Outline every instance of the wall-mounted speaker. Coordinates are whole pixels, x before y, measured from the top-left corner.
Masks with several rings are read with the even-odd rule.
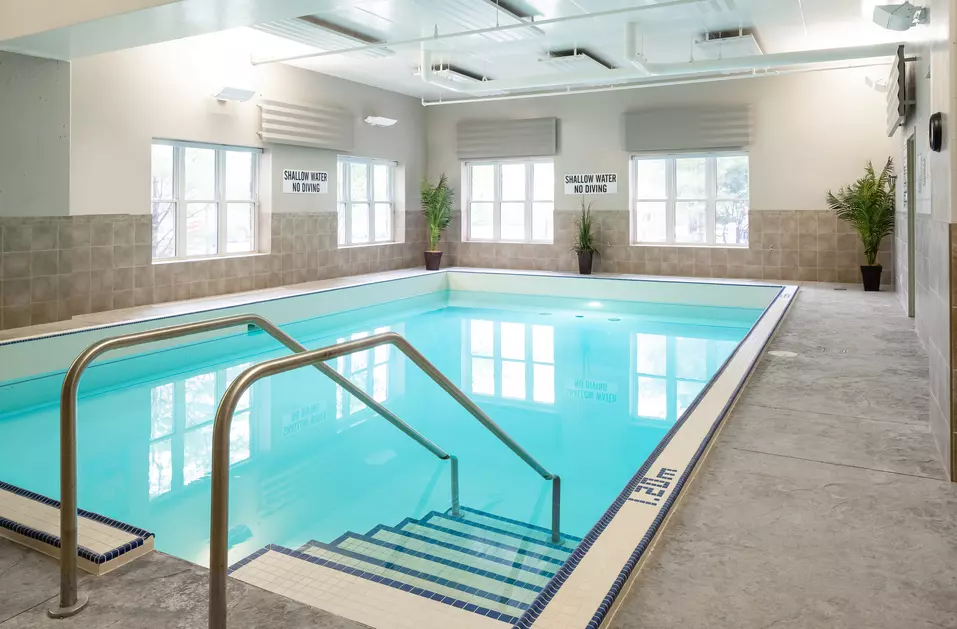
[[[931,150],[935,152],[940,152],[942,149],[943,125],[943,118],[941,112],[937,112],[930,117],[929,124],[929,142]]]

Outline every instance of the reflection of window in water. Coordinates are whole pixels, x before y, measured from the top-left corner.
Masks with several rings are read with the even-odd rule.
[[[636,337],[636,376],[634,381],[633,408],[638,417],[674,421],[684,413],[720,366],[736,347],[737,342],[700,338],[690,338],[638,333]]]
[[[252,363],[246,363],[223,370],[197,375],[178,382],[164,384],[151,389],[151,437],[149,461],[149,493],[151,498],[167,493],[173,488],[174,472],[174,451],[182,452],[182,484],[187,485],[210,474],[212,463],[212,442],[213,424],[216,408],[227,386]],[[252,391],[248,389],[240,399],[231,423],[229,452],[230,465],[246,460],[251,456],[251,436],[250,419]]]
[[[534,325],[510,322],[497,322],[475,319],[469,321],[468,334],[468,365],[470,390],[475,394],[494,396],[498,395],[505,399],[524,400],[551,404],[555,401],[554,382],[554,326]]]
[[[390,345],[384,344],[371,349],[359,351],[349,355],[337,357],[336,368],[339,373],[349,378],[357,387],[366,392],[377,402],[386,402],[388,395]],[[336,419],[357,413],[367,407],[362,401],[352,396],[341,387],[336,386]],[[365,338],[371,334],[367,331],[353,333],[349,339],[339,338],[338,343]],[[390,326],[375,328],[372,334],[379,334],[391,331]]]

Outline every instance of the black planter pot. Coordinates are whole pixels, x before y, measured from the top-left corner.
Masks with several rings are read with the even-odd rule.
[[[435,271],[440,269],[442,253],[441,251],[426,251],[424,254],[426,270]]]
[[[580,274],[585,275],[589,275],[592,273],[593,257],[593,252],[589,251],[581,251],[577,252],[578,257],[579,269]]]
[[[876,265],[874,266],[861,266],[860,268],[864,290],[869,292],[874,291],[879,291],[880,287],[882,271],[882,265]]]

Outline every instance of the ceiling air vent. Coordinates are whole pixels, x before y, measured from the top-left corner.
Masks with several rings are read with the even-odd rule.
[[[727,31],[715,31],[706,33],[703,37],[695,41],[695,59],[721,59],[762,55],[763,51],[753,32],[749,29],[736,29]]]
[[[583,48],[549,51],[546,57],[540,60],[541,63],[546,64],[559,71],[595,70],[600,69],[605,70],[614,68],[614,66],[600,57]]]
[[[253,29],[293,41],[325,51],[356,47],[368,44],[381,44],[383,41],[371,36],[314,16],[310,15],[295,18],[252,25]],[[359,51],[351,54],[376,58],[389,57],[395,54],[393,50],[384,47]]]
[[[473,83],[480,82],[488,78],[481,75],[470,71],[458,66],[448,64],[432,65],[433,76],[441,77],[451,82],[458,83]]]

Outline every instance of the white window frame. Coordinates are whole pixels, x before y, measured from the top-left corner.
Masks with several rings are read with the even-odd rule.
[[[554,160],[550,158],[534,158],[532,159],[507,159],[468,161],[463,163],[463,236],[466,241],[486,243],[519,243],[552,244],[554,240],[554,226],[555,204],[554,181],[552,199],[537,201],[543,203],[552,202],[552,214],[553,220],[552,237],[548,239],[533,239],[532,218],[533,206],[536,201],[533,197],[534,193],[534,165],[544,163],[552,165],[554,178]],[[525,207],[524,212],[525,240],[506,240],[501,238],[501,204],[510,201],[502,199],[501,171],[502,165],[525,164]],[[483,239],[473,237],[471,233],[472,180],[472,167],[477,166],[490,166],[494,166],[493,231],[493,238]],[[487,203],[490,201],[474,201],[478,203]]]
[[[151,145],[173,146],[173,197],[166,199],[150,199],[150,213],[152,218],[153,205],[166,203],[174,205],[175,223],[175,253],[172,257],[151,258],[156,262],[166,262],[252,255],[259,251],[259,198],[262,149],[257,148],[160,139],[153,139]],[[190,256],[186,254],[187,218],[187,204],[203,204],[203,203],[215,205],[217,209],[217,252],[213,254],[206,254]],[[214,187],[216,198],[211,200],[197,199],[185,199],[185,150],[188,148],[210,149],[216,151],[215,179]],[[230,203],[251,204],[253,209],[252,222],[252,242],[250,251],[240,252],[226,252],[227,240],[227,208]],[[251,199],[231,199],[227,197],[226,174],[226,152],[241,152],[252,153],[252,184]],[[151,236],[151,257],[152,255],[152,234]]]
[[[743,201],[738,199],[721,198],[717,196],[717,157],[747,157],[749,170],[748,197],[742,200],[748,204],[748,212],[750,216],[750,156],[748,152],[739,150],[686,153],[648,154],[633,154],[629,160],[630,198],[630,239],[632,245],[645,246],[711,247],[748,249],[749,243],[718,243],[715,232],[717,203],[723,201]],[[706,158],[706,197],[699,199],[679,199],[683,202],[706,202],[706,241],[702,243],[676,242],[675,217],[677,197],[676,183],[676,159]],[[637,206],[638,202],[653,202],[666,203],[666,238],[664,242],[640,240],[638,235]],[[659,161],[666,160],[666,184],[667,198],[639,197],[637,187],[637,164],[641,161]]]
[[[339,155],[337,161],[337,207],[339,226],[337,239],[339,248],[367,246],[394,243],[396,231],[395,182],[397,161]],[[350,170],[353,164],[368,165],[369,175],[367,179],[367,201],[358,201],[354,203],[369,203],[369,240],[364,242],[352,242],[352,213],[350,209],[353,203],[351,199]],[[389,217],[389,238],[385,240],[375,240],[375,207],[377,203],[388,203],[390,208]],[[388,201],[374,199],[374,165],[388,165],[389,180],[387,186],[388,194]]]

